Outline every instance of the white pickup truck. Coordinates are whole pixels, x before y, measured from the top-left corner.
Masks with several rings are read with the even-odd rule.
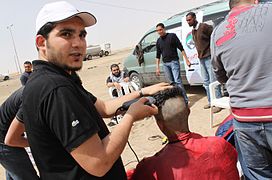
[[[107,50],[103,50],[100,45],[89,45],[86,50],[86,56],[84,60],[92,60],[92,57],[95,56],[103,57],[104,56],[108,56],[110,52]]]

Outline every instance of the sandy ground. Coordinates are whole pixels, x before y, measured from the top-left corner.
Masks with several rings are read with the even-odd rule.
[[[132,51],[127,49],[115,53],[110,56],[101,58],[96,58],[91,61],[84,62],[84,67],[79,73],[82,80],[85,88],[91,92],[96,96],[104,100],[108,100],[109,98],[108,90],[105,84],[106,77],[109,75],[109,66],[113,63],[122,63],[124,58]],[[129,140],[132,146],[141,160],[144,157],[152,156],[159,150],[163,147],[161,137],[164,137],[158,128],[153,118],[149,118],[139,122],[135,123],[132,130],[130,135]],[[191,131],[199,133],[205,136],[209,136],[214,135],[216,128],[211,129],[209,125],[209,110],[204,110],[203,107],[207,102],[205,95],[204,89],[201,87],[186,87],[188,95],[190,100],[191,106],[191,114],[189,120],[190,127]],[[0,104],[15,90],[20,87],[19,77],[14,75],[9,81],[0,82]],[[122,154],[123,161],[126,169],[134,168],[137,164],[135,157],[131,151],[127,146]],[[228,112],[227,110],[223,110],[223,111],[215,115],[215,124],[219,123],[227,116]],[[4,170],[0,165],[0,175],[1,179],[4,179]],[[106,123],[109,122],[109,119],[105,119]],[[110,128],[111,130],[114,128]]]

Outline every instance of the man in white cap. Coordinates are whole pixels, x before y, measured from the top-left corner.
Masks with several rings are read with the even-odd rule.
[[[85,37],[87,33],[84,28],[95,24],[96,20],[94,16],[87,12],[80,12],[67,2],[60,1],[48,4],[41,9],[38,15],[36,23],[36,45],[40,60],[33,61],[33,66],[34,70],[24,90],[23,99],[24,120],[30,146],[39,171],[41,179],[47,180],[92,179],[109,179],[126,179],[125,171],[120,156],[126,144],[131,129],[134,122],[148,116],[155,115],[158,111],[156,107],[144,105],[147,99],[143,98],[131,106],[131,107],[124,116],[123,121],[110,133],[101,117],[111,117],[120,106],[125,102],[146,95],[150,95],[165,89],[170,88],[169,84],[164,83],[144,88],[140,91],[134,92],[126,96],[107,102],[102,101],[84,89],[79,78],[76,73],[82,66],[82,62],[86,52],[86,42]]]

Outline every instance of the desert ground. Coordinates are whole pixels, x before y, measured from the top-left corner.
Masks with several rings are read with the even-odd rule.
[[[109,100],[110,98],[105,82],[110,72],[109,67],[112,63],[119,63],[122,65],[124,59],[131,51],[131,49],[126,49],[114,52],[113,54],[107,57],[99,58],[94,58],[93,60],[84,62],[83,69],[79,73],[85,88],[99,98],[105,100]],[[149,118],[135,123],[130,134],[129,141],[140,159],[153,155],[163,147],[162,142],[163,135],[158,128],[153,118]],[[207,102],[204,89],[203,87],[190,87],[186,87],[190,102],[191,110],[191,114],[189,119],[189,123],[191,131],[199,133],[205,136],[213,136],[217,128],[210,129],[209,110],[204,110],[203,107]],[[20,86],[19,76],[13,75],[10,80],[0,82],[0,104],[13,92]],[[122,155],[123,162],[127,170],[128,169],[134,168],[137,164],[135,157],[127,145]],[[219,124],[228,114],[228,110],[223,110],[223,111],[215,115],[215,124]],[[0,165],[0,175],[1,179],[4,179],[5,175],[4,169]],[[105,119],[105,123],[109,123],[109,119]],[[114,131],[114,127],[109,129]]]

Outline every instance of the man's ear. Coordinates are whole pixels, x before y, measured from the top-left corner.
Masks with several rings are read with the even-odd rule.
[[[46,39],[41,35],[37,35],[36,38],[36,45],[37,49],[41,50],[45,49],[46,45]]]
[[[255,4],[259,4],[259,0],[255,0],[254,3]]]

